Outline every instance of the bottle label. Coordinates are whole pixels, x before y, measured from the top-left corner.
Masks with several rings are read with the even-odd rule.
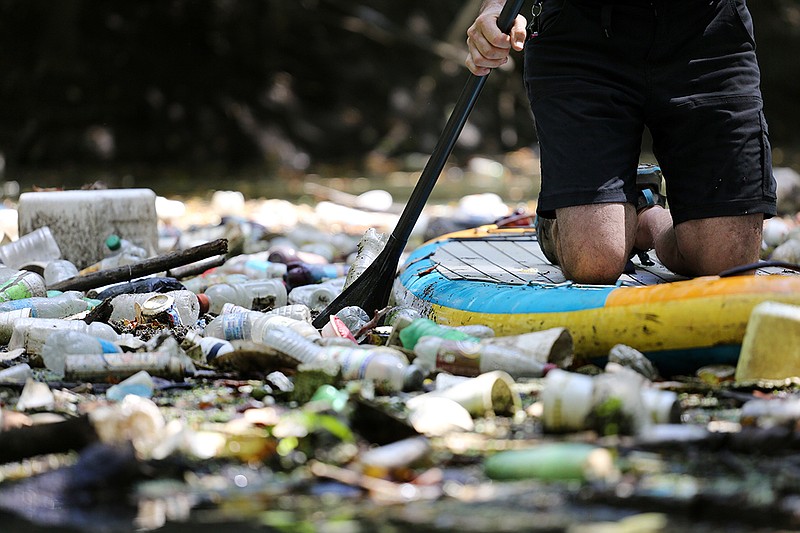
[[[33,293],[31,289],[31,285],[30,281],[23,278],[15,278],[0,287],[0,301],[4,301],[4,302],[29,298],[33,297]]]
[[[246,313],[235,313],[222,315],[222,330],[226,340],[239,339],[249,339],[251,336],[251,325]]]
[[[436,367],[438,370],[445,371],[454,375],[474,377],[480,375],[480,354],[475,344],[475,349],[458,349],[442,346],[436,354]]]
[[[342,378],[346,380],[356,380],[365,379],[366,375],[367,367],[375,355],[368,350],[364,349],[355,349],[345,348],[336,354],[336,358],[341,367],[342,374]]]

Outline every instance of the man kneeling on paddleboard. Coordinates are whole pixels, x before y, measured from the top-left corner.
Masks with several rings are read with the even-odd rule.
[[[484,0],[481,12],[467,32],[469,53],[466,63],[472,73],[481,76],[507,62],[510,50],[525,51],[524,78],[540,146],[542,183],[537,209],[539,240],[548,259],[560,265],[566,277],[578,282],[604,284],[616,282],[633,251],[654,249],[658,258],[669,270],[687,276],[710,275],[759,260],[763,220],[776,214],[776,184],[772,173],[771,154],[762,100],[752,21],[744,0],[535,0],[531,25],[519,15],[509,35],[500,32],[496,23],[504,0]],[[644,128],[650,129],[653,153],[663,171],[670,210],[666,209],[659,184],[636,179]]]

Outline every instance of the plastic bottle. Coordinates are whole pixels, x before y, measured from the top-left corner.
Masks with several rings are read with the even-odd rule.
[[[64,377],[65,360],[71,355],[76,354],[89,354],[119,353],[123,350],[113,342],[81,331],[65,330],[59,330],[52,333],[47,337],[41,349],[41,356],[45,366],[59,376]]]
[[[0,383],[24,383],[29,379],[33,379],[33,372],[30,366],[26,363],[21,363],[10,367],[0,370]]]
[[[47,262],[61,257],[61,251],[48,226],[44,226],[20,237],[15,241],[0,247],[0,260],[5,265],[11,268],[18,268],[32,262]]]
[[[308,339],[313,340],[321,338],[320,332],[310,323],[306,321],[293,319],[289,317],[273,315],[264,315],[254,320],[252,324],[251,333],[251,337],[254,342],[263,343],[264,334],[270,329],[279,328],[288,328],[298,333]]]
[[[29,354],[40,354],[43,346],[49,336],[55,332],[63,330],[79,331],[109,341],[115,342],[120,338],[115,330],[108,324],[100,322],[95,322],[88,324],[79,320],[31,318],[22,318],[15,321],[12,334],[8,344],[9,350],[23,348]]]
[[[293,288],[305,285],[316,284],[329,280],[346,276],[350,266],[343,263],[334,263],[322,265],[298,262],[289,263],[284,279],[289,287]]]
[[[137,320],[136,305],[142,306],[144,302],[156,295],[164,294],[174,298],[174,306],[183,325],[191,325],[196,323],[201,313],[206,313],[202,305],[205,300],[200,298],[190,290],[179,290],[162,293],[153,292],[137,294],[123,294],[116,296],[111,299],[112,312],[108,321],[120,321],[125,320],[132,321]]]
[[[76,291],[66,291],[55,296],[45,297],[34,297],[8,301],[0,304],[0,312],[6,312],[18,309],[29,308],[31,312],[30,316],[38,318],[64,318],[87,310],[92,308],[100,302],[96,300],[88,299],[84,298],[82,292]]]
[[[213,285],[222,283],[233,284],[237,284],[249,281],[249,278],[243,274],[229,274],[219,273],[214,270],[194,277],[189,279],[183,280],[181,282],[187,290],[191,290],[197,294],[203,293],[207,288]]]
[[[171,277],[149,277],[128,282],[120,283],[107,288],[98,293],[94,293],[93,297],[102,300],[123,294],[136,294],[158,292],[166,292],[176,290],[183,290],[187,288],[176,279]]]
[[[31,315],[31,308],[24,308],[17,310],[4,312],[0,312],[0,344],[7,344],[11,337],[15,323],[22,318],[29,318]]]
[[[110,257],[115,255],[126,254],[144,259],[148,258],[150,254],[143,248],[136,245],[130,241],[115,234],[110,234],[105,241],[105,256]]]
[[[327,264],[328,262],[323,256],[314,253],[299,250],[292,244],[276,244],[272,246],[267,250],[268,254],[268,260],[272,262],[277,262],[287,264],[294,262],[300,262],[308,264]]]
[[[203,336],[193,330],[189,330],[186,334],[183,342],[181,346],[191,358],[208,364],[213,362],[218,356],[235,351],[234,346],[227,340],[215,337]]]
[[[303,304],[309,307],[313,311],[321,311],[341,293],[345,282],[345,277],[340,277],[317,284],[307,285],[297,287],[291,290],[288,295],[288,303],[293,304]]]
[[[19,271],[19,272],[0,284],[0,302],[8,302],[8,301],[34,297],[46,297],[46,288],[44,280],[40,275],[30,271]]]
[[[267,310],[287,304],[287,294],[286,287],[282,279],[263,279],[234,284],[223,283],[210,286],[204,292],[210,302],[209,311],[214,314],[219,314],[224,303],[232,303],[258,311]]]
[[[48,262],[45,266],[43,275],[47,287],[59,282],[79,275],[79,269],[71,262],[64,259],[55,259]]]
[[[252,326],[254,321],[262,316],[262,313],[255,311],[250,311],[246,312],[239,312],[220,314],[208,323],[205,327],[203,333],[203,337],[213,337],[228,340],[240,340],[252,338]]]
[[[168,352],[129,352],[125,353],[101,354],[75,354],[65,359],[64,375],[65,379],[98,382],[106,381],[110,379],[125,379],[141,371],[146,371],[151,375],[171,379],[180,379],[195,372],[195,368],[188,357],[180,357]]]
[[[409,365],[403,353],[388,347],[334,346],[319,346],[293,331],[283,328],[267,330],[263,340],[265,344],[290,356],[305,364],[320,365],[329,360],[339,365],[343,380],[372,380],[380,390],[387,392],[401,391],[406,385],[413,386],[421,382],[418,368]]]
[[[409,323],[402,324],[402,319],[395,323],[395,328],[400,330],[399,335],[400,340],[404,348],[413,350],[417,342],[424,336],[434,336],[449,340],[478,342],[479,339],[456,329],[442,326],[427,318],[419,318],[413,320]]]
[[[377,257],[383,249],[388,239],[388,234],[380,233],[374,228],[368,228],[358,245],[358,252],[347,274],[344,289],[352,284]]]
[[[258,279],[281,278],[287,273],[287,265],[283,263],[269,261],[264,254],[242,254],[232,258],[219,267],[215,269],[216,272],[224,274],[242,274],[248,277],[248,279]]]
[[[489,344],[466,340],[450,340],[434,336],[424,336],[415,343],[414,352],[417,357],[413,363],[429,371],[438,370],[461,376],[477,376],[483,373],[495,370],[503,370],[514,378],[526,377],[535,378],[544,376],[550,369],[557,368],[555,364],[541,362],[510,346]]]
[[[141,257],[124,252],[123,253],[107,257],[81,270],[79,275],[84,275],[95,272],[113,269],[118,267],[135,264],[143,260]]]

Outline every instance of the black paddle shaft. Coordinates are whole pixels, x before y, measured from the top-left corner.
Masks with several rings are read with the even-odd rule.
[[[489,76],[478,76],[470,74],[432,154],[423,170],[417,183],[400,217],[383,250],[363,273],[320,313],[313,322],[314,327],[321,328],[328,322],[330,316],[349,306],[359,306],[370,314],[385,307],[388,301],[400,257],[446,162]],[[524,0],[507,0],[497,20],[498,27],[505,33],[509,33],[522,6]]]

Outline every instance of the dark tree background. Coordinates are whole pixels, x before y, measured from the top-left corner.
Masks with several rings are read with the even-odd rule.
[[[409,153],[430,153],[468,72],[463,67],[465,31],[478,9],[479,0],[137,0],[0,0],[0,149],[7,178],[14,171],[102,166],[109,168],[181,167],[198,171],[211,167],[229,172],[258,167],[269,173],[284,169],[306,171],[322,164],[362,167]],[[800,3],[796,0],[751,0],[763,73],[766,106],[774,144],[788,155],[799,143],[800,106],[795,102],[800,95]],[[515,70],[493,73],[464,133],[456,154],[504,152],[536,142],[516,63]]]

